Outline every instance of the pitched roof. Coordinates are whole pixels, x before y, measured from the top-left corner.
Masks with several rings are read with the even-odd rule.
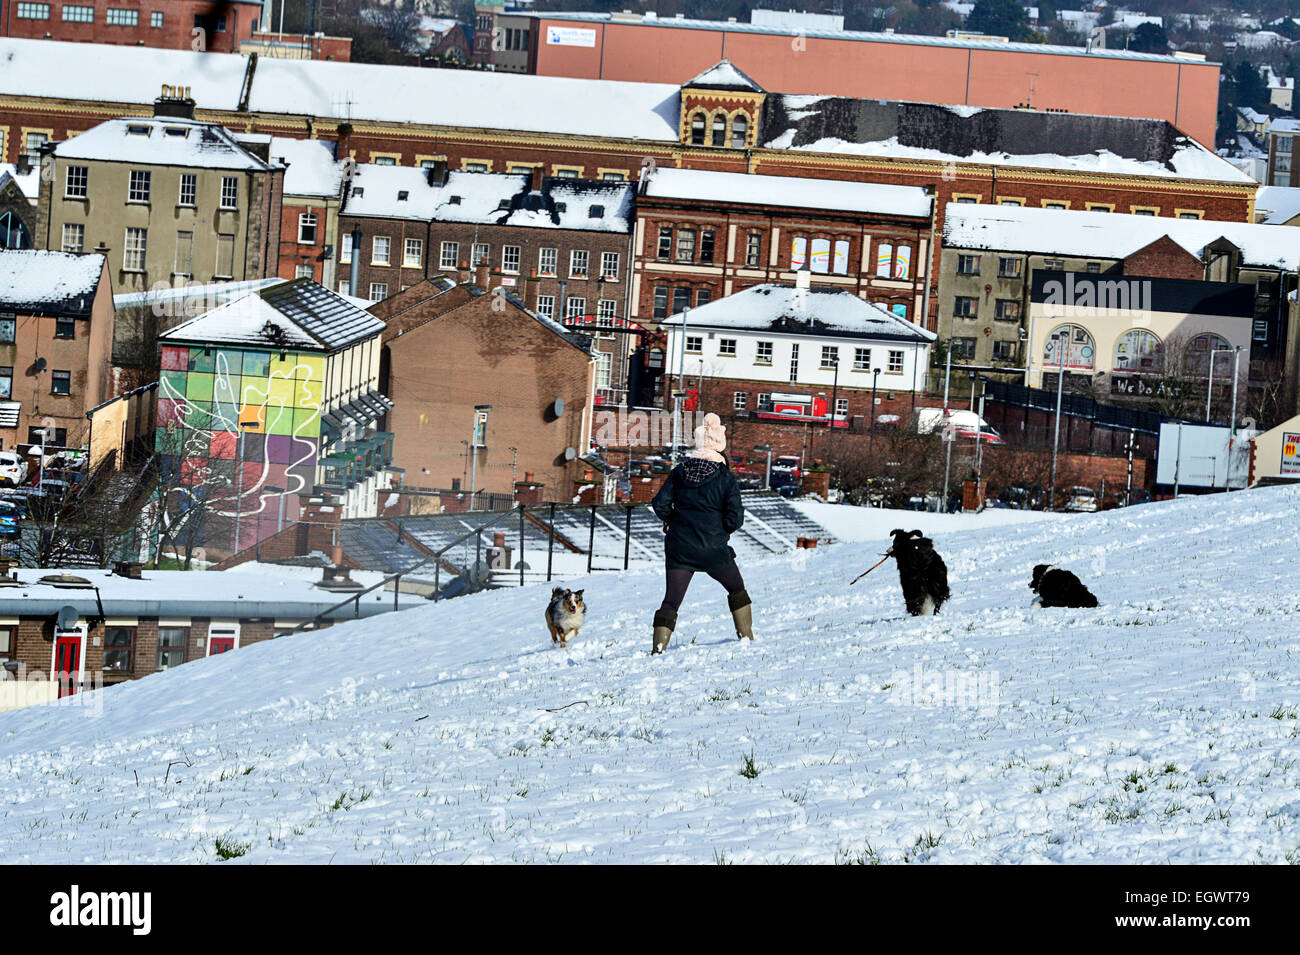
[[[297,279],[277,284],[231,301],[179,325],[159,337],[163,340],[238,345],[265,349],[288,348],[335,351],[383,332],[383,321],[354,305],[343,297],[307,279]]]
[[[976,204],[948,203],[945,213],[943,243],[945,248],[995,250],[1037,254],[1123,259],[1165,235],[1197,258],[1207,245],[1222,237],[1241,250],[1243,266],[1300,270],[1300,229],[1285,226],[1114,213],[1061,210]]]
[[[1238,183],[1252,182],[1251,178],[1164,120],[929,104],[831,96],[769,95],[765,103],[759,140],[766,148],[1000,165],[1038,167],[1086,172],[1196,179]]]
[[[287,166],[284,178],[283,192],[285,196],[339,197],[343,175],[343,164],[335,158],[335,142],[311,139],[303,140],[274,137],[271,143],[270,155],[273,162]]]
[[[824,337],[844,337],[902,342],[927,343],[935,340],[936,334],[861,298],[849,290],[818,287],[803,289],[787,285],[763,284],[745,289],[690,310],[687,323],[689,328],[712,328],[757,331]],[[679,326],[683,323],[681,313],[664,320],[663,325]]]
[[[921,187],[851,182],[793,177],[664,168],[657,169],[647,183],[644,195],[651,198],[676,198],[707,202],[722,202],[920,217],[929,217],[931,199]]]
[[[521,174],[478,173],[458,171],[448,173],[444,184],[430,184],[427,170],[406,167],[359,164],[356,169],[343,210],[345,215],[406,219],[627,233],[631,227],[634,185],[629,182],[544,178],[540,192],[530,190],[530,176]]]
[[[113,119],[99,124],[56,146],[54,154],[61,158],[116,161],[145,164],[240,170],[266,171],[273,167],[247,149],[232,132],[217,124],[171,117]]]
[[[61,252],[34,250],[0,250],[0,310],[38,314],[90,315],[105,263],[105,257],[100,254],[75,255]]]
[[[1270,225],[1283,225],[1300,214],[1300,187],[1264,186],[1258,190],[1256,202],[1256,212],[1264,214],[1263,222]]]
[[[760,85],[727,59],[725,58],[683,84],[683,88],[722,90],[744,90],[754,92],[765,92]]]

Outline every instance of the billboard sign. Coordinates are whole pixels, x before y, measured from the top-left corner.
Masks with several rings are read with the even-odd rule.
[[[1300,433],[1284,432],[1283,437],[1280,470],[1280,474],[1295,474],[1300,475]]]
[[[550,45],[570,46],[594,48],[596,43],[596,31],[593,29],[570,27],[547,26],[546,43]]]

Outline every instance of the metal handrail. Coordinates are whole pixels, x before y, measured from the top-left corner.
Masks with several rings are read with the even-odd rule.
[[[358,618],[360,599],[368,594],[392,581],[399,581],[394,590],[394,610],[399,609],[400,579],[432,562],[436,562],[435,577],[434,600],[438,599],[440,579],[441,559],[446,552],[471,537],[479,535],[482,530],[499,522],[517,511],[523,512],[525,505],[519,504],[468,531],[433,554],[399,572],[389,575],[373,585],[355,593],[282,634],[276,633],[276,637],[297,633],[317,624],[324,618],[351,603],[356,605]]]

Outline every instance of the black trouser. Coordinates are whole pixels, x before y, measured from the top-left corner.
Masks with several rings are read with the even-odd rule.
[[[666,609],[674,613],[679,609],[695,572],[687,569],[677,568],[669,568],[666,572],[666,592],[660,610]],[[738,567],[734,561],[728,564],[707,571],[708,575],[725,587],[729,595],[744,591],[745,585]]]

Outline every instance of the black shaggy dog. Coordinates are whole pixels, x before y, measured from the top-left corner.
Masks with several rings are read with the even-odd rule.
[[[921,530],[905,531],[897,528],[891,532],[893,544],[887,553],[896,559],[903,591],[908,612],[913,615],[938,614],[941,605],[950,598],[946,565],[941,557],[933,550],[933,541],[923,536]]]
[[[1090,608],[1098,606],[1098,600],[1079,579],[1074,573],[1045,564],[1039,564],[1034,567],[1030,587],[1032,591],[1038,595],[1037,604],[1042,607]]]

